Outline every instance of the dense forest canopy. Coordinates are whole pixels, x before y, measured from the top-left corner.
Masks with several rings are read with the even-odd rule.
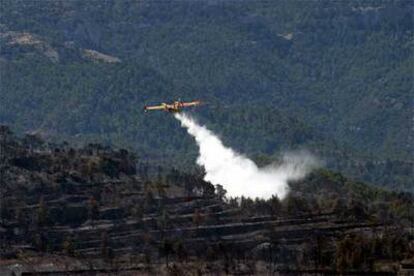
[[[0,122],[11,125],[19,132],[35,132],[58,139],[65,139],[78,142],[97,141],[135,149],[139,158],[178,165],[187,169],[193,166],[197,149],[191,140],[171,117],[162,113],[143,114],[142,108],[145,104],[169,101],[180,98],[184,100],[200,99],[208,103],[198,110],[196,116],[221,136],[227,145],[258,160],[273,160],[283,150],[306,148],[320,156],[330,168],[343,171],[352,176],[396,188],[411,190],[413,158],[412,128],[413,106],[413,3],[409,1],[351,1],[347,2],[255,1],[12,1],[3,0],[0,11],[0,63],[1,69]]]

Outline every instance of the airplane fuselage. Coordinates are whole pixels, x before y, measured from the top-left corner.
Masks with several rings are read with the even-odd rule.
[[[164,110],[164,111],[173,113],[180,112],[183,108],[187,107],[200,105],[200,101],[186,102],[174,101],[176,102],[170,103],[172,104],[163,103],[157,106],[145,106],[144,109],[145,111],[152,110]]]

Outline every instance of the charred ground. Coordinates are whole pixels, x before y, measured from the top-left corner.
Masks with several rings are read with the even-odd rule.
[[[412,194],[391,192],[362,183],[350,181],[338,173],[325,170],[316,171],[303,181],[290,184],[292,190],[288,197],[281,201],[276,198],[267,201],[256,199],[225,199],[225,191],[202,180],[202,173],[189,174],[174,170],[168,170],[143,163],[133,153],[92,144],[81,148],[73,148],[68,144],[49,144],[35,136],[15,137],[7,127],[1,127],[1,257],[0,270],[1,274],[22,273],[26,275],[41,273],[65,274],[96,273],[169,273],[175,275],[185,273],[229,273],[234,274],[273,273],[332,273],[343,272],[363,274],[408,272],[413,265],[413,198]]]

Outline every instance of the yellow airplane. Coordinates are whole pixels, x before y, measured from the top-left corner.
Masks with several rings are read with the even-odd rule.
[[[163,103],[157,106],[145,106],[144,109],[146,113],[149,110],[163,110],[169,112],[176,113],[174,112],[179,112],[183,109],[182,108],[188,107],[201,105],[200,104],[202,103],[198,100],[190,102],[173,101],[175,102],[171,103],[172,104]]]

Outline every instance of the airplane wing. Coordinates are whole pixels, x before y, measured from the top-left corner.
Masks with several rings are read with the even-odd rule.
[[[189,102],[185,103],[185,102],[181,104],[185,107],[194,106],[200,105],[202,103],[199,101],[192,101],[194,102]]]
[[[146,106],[145,105],[144,110],[148,111],[146,110],[162,110],[166,108],[162,105],[157,105],[159,106]]]

